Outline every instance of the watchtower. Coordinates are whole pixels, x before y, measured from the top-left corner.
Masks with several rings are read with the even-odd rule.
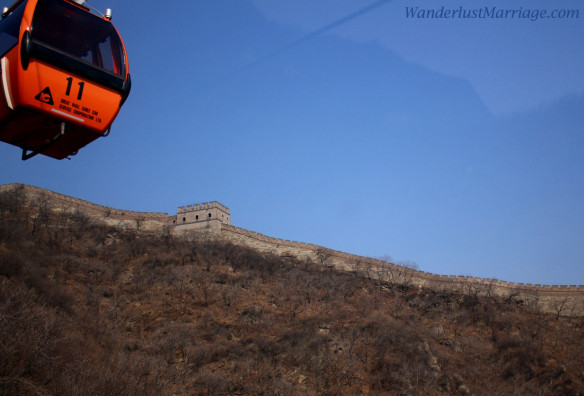
[[[176,220],[174,222],[176,231],[199,230],[205,229],[214,230],[220,230],[222,224],[231,224],[230,217],[230,212],[227,207],[215,201],[211,202],[179,207],[177,210]]]

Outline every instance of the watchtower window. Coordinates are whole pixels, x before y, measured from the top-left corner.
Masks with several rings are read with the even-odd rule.
[[[198,214],[197,216],[196,214],[195,219],[198,220],[199,218]]]
[[[184,218],[183,216],[182,221],[185,222],[186,220],[185,216]]]
[[[210,214],[209,212],[208,217],[211,218],[211,213]]]

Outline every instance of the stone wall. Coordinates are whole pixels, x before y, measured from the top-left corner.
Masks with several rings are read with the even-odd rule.
[[[512,297],[520,303],[531,304],[536,304],[547,312],[556,312],[560,310],[563,315],[584,316],[584,285],[546,285],[517,283],[500,280],[468,276],[438,275],[416,270],[373,258],[354,255],[311,244],[275,238],[234,226],[223,224],[220,231],[215,237],[235,244],[248,246],[260,251],[286,257],[292,257],[302,260],[309,260],[345,271],[360,272],[364,275],[373,278],[400,283],[406,282],[419,287],[439,288],[466,293],[476,293],[480,295],[495,295],[506,298]]]
[[[0,185],[0,193],[21,187],[29,198],[49,199],[55,209],[71,211],[77,210],[113,226],[146,231],[155,231],[170,230],[176,232],[205,232],[208,238],[217,239],[253,248],[259,251],[300,260],[308,260],[345,271],[359,272],[366,276],[397,282],[406,282],[419,287],[442,288],[467,292],[498,295],[503,297],[516,296],[517,299],[534,300],[547,311],[556,312],[561,309],[563,314],[584,316],[584,285],[553,285],[527,284],[467,276],[438,275],[416,270],[373,258],[354,255],[312,244],[274,238],[217,220],[204,222],[194,226],[184,225],[176,227],[177,216],[170,216],[166,213],[126,211],[103,206],[36,187],[19,184]],[[193,211],[211,209],[210,205],[215,204],[216,214],[229,214],[229,209],[218,203],[210,203],[178,208],[177,215],[182,215]]]
[[[158,231],[163,229],[172,225],[172,218],[167,213],[149,212],[140,212],[116,209],[92,203],[88,201],[72,197],[32,186],[21,184],[9,184],[5,185],[0,185],[0,193],[21,188],[29,200],[42,199],[47,199],[55,210],[64,210],[72,212],[78,210],[91,217],[116,227],[121,227],[127,229],[137,229],[145,231]]]

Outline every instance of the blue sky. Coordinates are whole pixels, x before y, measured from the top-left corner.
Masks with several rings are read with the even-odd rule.
[[[584,5],[579,1],[477,0],[463,2],[466,9],[538,11],[578,10],[579,18],[564,19],[496,18],[407,18],[406,8],[456,10],[461,2],[409,0],[382,1],[342,0],[196,0],[167,2],[104,0],[89,0],[96,9],[113,8],[113,20],[124,39],[129,54],[133,89],[109,136],[92,143],[69,161],[38,157],[22,163],[19,149],[0,143],[0,183],[24,183],[121,209],[175,213],[178,206],[216,200],[230,208],[234,225],[275,237],[313,243],[355,254],[415,261],[421,270],[440,274],[471,275],[525,283],[584,284]]]

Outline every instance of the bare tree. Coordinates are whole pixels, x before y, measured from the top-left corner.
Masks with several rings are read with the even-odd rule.
[[[317,260],[318,264],[322,266],[329,267],[333,267],[330,263],[333,252],[332,250],[324,248],[318,248],[315,253]]]
[[[25,206],[27,200],[26,197],[23,186],[19,185],[11,189],[0,194],[0,213],[4,212],[8,214],[8,216],[17,216]]]
[[[418,271],[419,267],[415,261],[409,260],[404,260],[397,263],[401,267],[400,276],[400,283],[404,288],[408,288],[412,285],[414,276],[415,276],[417,271]]]
[[[359,277],[363,275],[363,263],[361,259],[357,258],[352,258],[349,262],[352,272],[355,276]]]
[[[35,212],[32,217],[32,221],[33,227],[32,234],[35,235],[39,232],[41,228],[45,227],[48,223],[50,216],[52,212],[53,208],[52,202],[47,198],[45,194],[41,193],[33,200],[32,205],[35,210]]]
[[[566,297],[565,297],[561,299],[557,299],[552,302],[551,307],[556,314],[555,318],[557,321],[560,317],[567,309],[568,298]]]

